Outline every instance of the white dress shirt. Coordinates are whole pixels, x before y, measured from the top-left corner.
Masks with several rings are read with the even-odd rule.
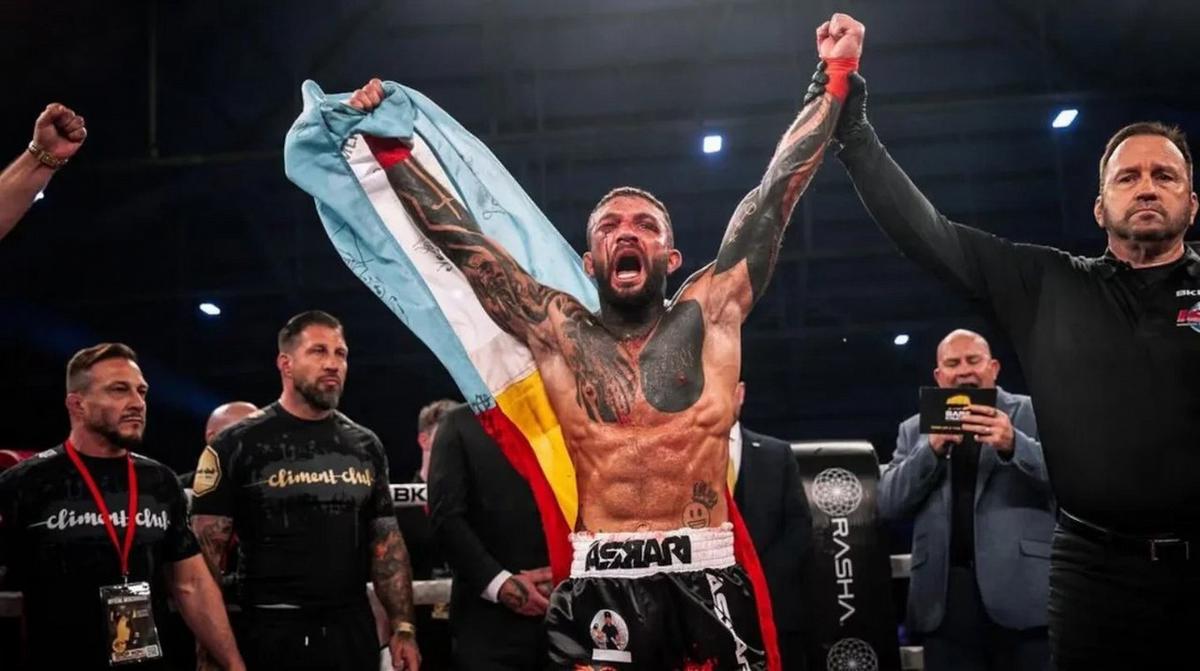
[[[740,465],[742,454],[742,433],[740,427],[740,421],[734,423],[730,431],[729,442],[729,458],[733,468],[734,480],[735,484],[740,473]]]

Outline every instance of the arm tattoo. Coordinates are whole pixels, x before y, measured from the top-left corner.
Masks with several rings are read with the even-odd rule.
[[[504,584],[510,583],[515,586],[513,590],[501,589],[500,596],[502,603],[513,610],[518,610],[526,605],[529,598],[529,592],[525,585],[519,580],[511,579]]]
[[[211,515],[194,515],[192,519],[193,530],[197,537],[204,558],[219,586],[225,566],[227,551],[233,530],[233,521],[231,517]]]
[[[393,517],[382,517],[371,521],[372,541],[371,575],[377,597],[387,613],[390,620],[412,622],[413,616],[412,573],[408,550],[398,528],[397,520]]]
[[[774,267],[783,233],[796,203],[819,167],[825,149],[835,127],[841,105],[831,94],[826,93],[804,107],[782,138],[759,186],[755,187],[738,205],[726,231],[715,265],[715,274],[726,272],[745,260],[750,278],[752,303],[761,297]]]
[[[501,328],[524,342],[531,329],[545,322],[553,305],[569,297],[536,281],[499,245],[484,234],[468,210],[449,192],[414,158],[410,157],[385,170],[390,184],[416,225],[447,258],[464,273],[484,309]]]

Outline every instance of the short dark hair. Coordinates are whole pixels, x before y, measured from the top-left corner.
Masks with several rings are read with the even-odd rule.
[[[310,310],[291,317],[278,334],[278,347],[280,352],[291,350],[300,334],[309,326],[320,325],[339,330],[344,330],[340,320],[326,312],[319,310]]]
[[[1186,135],[1178,126],[1165,124],[1157,121],[1146,121],[1130,124],[1120,129],[1107,141],[1104,152],[1099,163],[1099,187],[1102,192],[1108,162],[1118,146],[1129,137],[1143,135],[1154,135],[1166,138],[1179,149],[1183,156],[1187,167],[1187,174],[1189,183],[1193,182],[1193,167],[1192,158],[1188,145]]]
[[[629,186],[621,186],[613,189],[601,197],[589,215],[587,222],[587,229],[589,238],[593,219],[598,210],[611,200],[620,197],[629,196],[641,198],[649,202],[662,212],[668,235],[668,243],[673,246],[674,241],[673,228],[669,212],[664,204],[654,195],[648,191],[637,187]]]
[[[73,355],[67,363],[66,372],[66,389],[68,393],[78,392],[86,390],[91,384],[90,370],[99,362],[110,359],[125,359],[135,363],[139,360],[133,348],[121,343],[101,343],[80,350]]]
[[[457,405],[455,401],[448,399],[441,399],[432,402],[421,408],[418,415],[418,432],[423,433],[428,431],[437,425],[444,415]]]

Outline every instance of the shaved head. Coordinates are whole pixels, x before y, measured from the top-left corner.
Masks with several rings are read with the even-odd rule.
[[[982,347],[984,352],[989,356],[991,355],[990,346],[986,339],[978,333],[965,329],[956,329],[945,336],[939,344],[937,350],[937,355],[940,360],[943,354],[948,346],[954,341],[963,340],[972,340],[978,343]]]
[[[258,411],[256,406],[248,402],[237,401],[218,406],[211,414],[206,424],[205,433],[206,444],[211,444],[212,439],[223,430]]]
[[[987,341],[979,334],[965,329],[956,329],[943,338],[937,349],[937,363],[933,376],[941,388],[990,388],[995,387],[1001,364],[991,356],[990,347]]]

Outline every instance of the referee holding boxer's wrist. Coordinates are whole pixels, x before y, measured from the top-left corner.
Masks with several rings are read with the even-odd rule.
[[[1121,129],[1108,142],[1099,165],[1099,192],[1094,205],[1095,220],[1107,236],[1107,251],[1090,259],[1046,247],[1013,243],[946,219],[929,203],[886,152],[865,116],[865,83],[857,74],[834,136],[842,145],[839,155],[872,217],[908,256],[987,308],[1015,347],[1033,398],[1052,487],[1062,511],[1053,544],[1049,604],[1050,644],[1059,669],[1158,668],[1157,662],[1192,653],[1191,637],[1200,627],[1200,256],[1183,241],[1197,214],[1191,155],[1182,131],[1159,123],[1137,123]]]

